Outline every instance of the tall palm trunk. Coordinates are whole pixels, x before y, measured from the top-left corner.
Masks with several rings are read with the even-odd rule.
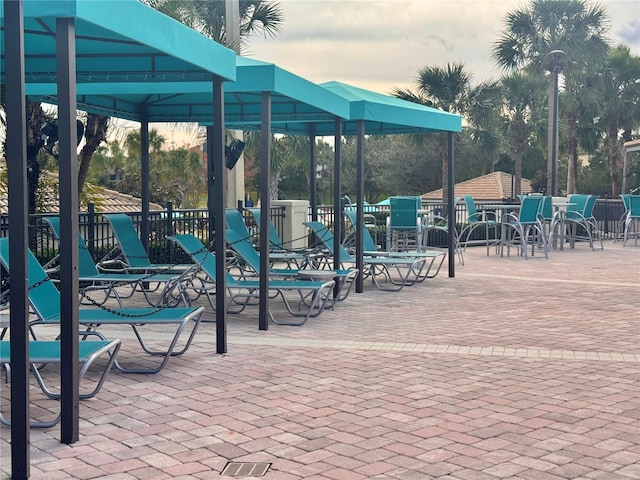
[[[526,123],[521,112],[517,112],[514,117],[513,124],[515,143],[513,152],[514,166],[514,190],[513,194],[516,196],[522,193],[521,191],[522,177],[522,162],[526,146],[527,136],[527,128]]]
[[[574,109],[567,113],[567,131],[565,145],[568,158],[567,185],[566,191],[567,195],[571,194],[578,193],[579,189],[578,178],[578,161],[579,163],[578,150],[577,130],[578,126],[577,113]]]
[[[28,207],[30,215],[36,213],[36,192],[40,176],[40,165],[38,161],[38,156],[44,144],[43,137],[43,128],[47,120],[40,102],[28,101],[27,106],[28,129],[27,134],[27,159]]]
[[[618,117],[615,113],[610,116],[609,121],[607,140],[609,159],[609,168],[611,180],[611,193],[613,198],[617,198],[620,193],[620,166],[622,162],[622,155],[619,143],[618,142]]]
[[[89,170],[91,160],[93,155],[101,143],[105,141],[110,117],[94,114],[87,114],[87,122],[85,130],[85,144],[81,151],[78,175],[78,192],[81,193]]]

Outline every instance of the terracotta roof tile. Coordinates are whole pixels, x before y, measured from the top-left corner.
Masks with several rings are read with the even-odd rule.
[[[102,213],[135,212],[141,211],[141,199],[130,195],[107,189],[104,189],[95,195],[98,206],[96,206],[96,211]],[[8,205],[7,192],[0,192],[0,214],[8,214]],[[158,204],[150,203],[149,210],[164,210],[164,208]],[[49,213],[59,213],[58,205],[54,205]],[[83,212],[87,208],[82,208]]]
[[[511,198],[512,186],[512,175],[507,173],[498,171],[459,183],[455,185],[455,195],[472,195],[475,200],[484,201],[499,201]],[[443,189],[439,189],[434,191],[423,194],[422,197],[425,200],[442,200]],[[521,193],[527,194],[532,192],[530,181],[522,177],[521,186]]]

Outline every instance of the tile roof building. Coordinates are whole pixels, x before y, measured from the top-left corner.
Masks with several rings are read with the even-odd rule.
[[[498,171],[468,180],[455,185],[455,196],[472,195],[475,200],[484,201],[501,201],[509,199],[513,197],[513,176],[508,173]],[[421,195],[423,200],[442,200],[443,196],[443,189],[439,189]],[[527,194],[532,192],[530,180],[523,178],[521,180],[521,194]]]
[[[97,193],[93,194],[94,201],[96,205],[95,211],[98,213],[140,212],[142,209],[141,199],[130,195],[107,189],[102,189]],[[6,189],[0,192],[0,214],[4,215],[8,213],[8,202]],[[158,204],[150,203],[149,210],[164,210],[164,208]],[[48,213],[59,213],[59,206],[54,204]],[[85,211],[86,207],[80,209]]]

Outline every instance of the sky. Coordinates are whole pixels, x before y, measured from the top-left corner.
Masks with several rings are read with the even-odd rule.
[[[415,89],[415,79],[420,68],[427,66],[446,66],[447,62],[463,62],[466,70],[472,74],[472,85],[490,79],[498,79],[502,71],[496,67],[491,56],[492,46],[504,29],[506,14],[527,5],[525,0],[273,0],[279,2],[284,14],[281,31],[274,38],[252,37],[242,55],[272,63],[315,83],[335,80],[388,95],[394,87]],[[633,55],[640,56],[640,0],[606,0],[598,2],[607,10],[610,20],[609,38],[616,44],[622,43],[630,47]],[[177,147],[194,145],[199,142],[195,129],[189,124],[184,128],[159,124],[158,128],[169,145]]]
[[[499,78],[501,71],[496,68],[491,56],[491,48],[503,30],[506,13],[521,8],[526,2],[514,0],[278,0],[285,16],[280,33],[274,38],[253,37],[243,54],[264,61],[274,63],[283,68],[316,83],[335,80],[387,94],[395,87],[414,88],[418,70],[425,66],[444,66],[449,62],[463,62],[467,71],[471,73],[473,83]],[[606,0],[599,3],[608,11],[611,22],[609,36],[614,42],[627,44],[635,55],[640,55],[640,0]]]

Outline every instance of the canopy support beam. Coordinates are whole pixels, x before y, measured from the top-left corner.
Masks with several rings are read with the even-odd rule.
[[[148,107],[145,104],[142,108],[141,129],[140,135],[141,145],[141,205],[142,215],[141,230],[140,234],[142,243],[147,254],[149,253],[149,204],[150,200],[149,195],[150,171],[149,136]]]
[[[357,199],[356,214],[357,221],[356,222],[356,267],[360,272],[364,272],[364,248],[363,244],[364,214],[365,167],[365,120],[359,120],[357,126],[357,176],[356,195]],[[362,273],[357,277],[356,288],[356,292],[361,294],[364,290],[364,281]]]
[[[334,123],[334,162],[333,175],[334,193],[333,197],[334,211],[334,244],[333,269],[340,269],[340,250],[342,218],[342,208],[343,204],[342,200],[341,183],[341,134],[342,126],[341,119],[336,117]]]
[[[78,227],[79,205],[76,113],[76,71],[75,24],[73,18],[56,18],[56,51],[58,98],[59,168],[60,202],[60,224],[61,228],[60,243],[60,307],[61,317],[60,334],[62,359],[60,368],[61,372],[61,442],[69,445],[79,440],[79,364],[77,360],[79,356],[79,293],[78,270]]]
[[[225,163],[224,150],[225,143],[224,132],[224,83],[221,77],[214,76],[212,80],[213,98],[213,127],[208,128],[208,146],[210,153],[208,161],[210,185],[208,199],[208,205],[210,221],[210,234],[214,231],[214,238],[216,262],[216,350],[219,355],[227,352],[226,307],[226,246],[225,223],[226,189],[226,176],[224,170]]]
[[[262,91],[261,106],[260,166],[261,205],[260,232],[268,232],[270,219],[270,197],[271,153],[271,92]],[[260,286],[259,303],[259,330],[268,330],[269,316],[269,292],[268,287],[269,261],[269,235],[260,235],[260,267],[259,282]]]
[[[29,396],[28,291],[27,282],[28,208],[27,204],[26,115],[24,61],[24,26],[22,1],[4,0],[5,28],[4,32],[6,71],[6,152],[7,156],[9,239],[10,237],[9,254],[11,268],[9,273],[10,289],[10,321],[11,335],[10,339],[12,376],[11,395],[11,478],[21,480],[30,478],[30,419]]]
[[[454,197],[454,177],[454,136],[453,132],[447,132],[448,160],[448,176],[447,180],[448,186],[447,202],[448,228],[448,276],[451,278],[455,277],[455,233],[456,223]]]
[[[310,155],[309,175],[310,187],[310,196],[311,218],[312,221],[317,221],[317,206],[318,202],[317,197],[317,158],[315,140],[316,142],[316,128],[315,124],[310,124],[309,129]]]

